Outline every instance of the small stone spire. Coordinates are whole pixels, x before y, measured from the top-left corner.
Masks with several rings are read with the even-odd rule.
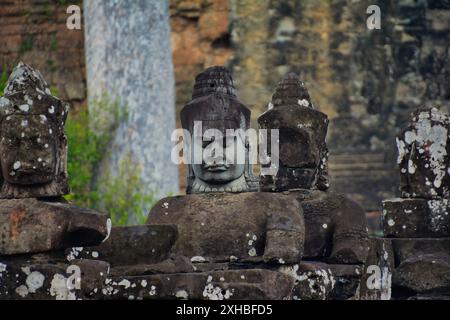
[[[194,90],[192,95],[192,99],[202,96],[208,95],[212,93],[219,93],[227,95],[236,98],[236,90],[234,86],[231,74],[229,70],[222,66],[214,66],[207,69],[196,77],[196,81],[194,86]]]
[[[309,107],[313,108],[311,101],[310,96],[304,84],[295,73],[291,72],[291,73],[286,74],[278,84],[276,88],[275,92],[272,97],[271,107],[277,107],[285,105],[290,105],[297,104],[304,107]]]
[[[34,88],[31,93],[36,96],[39,92],[49,94],[50,94],[49,86],[42,76],[38,70],[35,70],[31,67],[27,65],[20,61],[14,69],[9,78],[6,86],[4,92],[5,95],[11,95],[17,92],[22,92],[30,88]]]

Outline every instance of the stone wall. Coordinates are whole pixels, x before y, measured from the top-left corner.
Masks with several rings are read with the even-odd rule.
[[[2,45],[0,47],[0,74],[5,71],[9,75],[13,68],[20,60],[40,70],[50,84],[54,94],[71,103],[72,107],[76,107],[84,103],[86,96],[85,81],[84,35],[83,30],[70,30],[66,28],[66,20],[69,15],[65,12],[68,5],[62,1],[28,0],[0,0],[0,37]],[[81,4],[81,0],[71,0],[69,4]]]
[[[264,111],[272,91],[282,75],[289,71],[296,71],[305,82],[316,106],[331,118],[328,140],[330,152],[331,185],[333,189],[350,194],[355,199],[361,201],[367,210],[378,210],[381,198],[396,192],[397,175],[394,170],[395,144],[395,134],[414,108],[423,103],[437,104],[448,111],[450,106],[449,74],[449,36],[450,6],[442,1],[417,2],[413,1],[351,1],[345,0],[331,1],[259,1],[257,6],[250,0],[232,0],[232,44],[236,51],[232,64],[235,77],[243,101],[248,103],[255,116]],[[382,13],[381,30],[368,30],[366,26],[366,8],[372,4],[379,4]]]

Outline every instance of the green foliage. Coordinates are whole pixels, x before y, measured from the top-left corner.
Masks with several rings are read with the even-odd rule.
[[[55,34],[54,33],[51,37],[50,46],[50,50],[52,51],[56,51],[58,49],[58,45],[57,38]]]
[[[118,173],[115,175],[108,174],[99,183],[102,195],[98,202],[100,211],[108,212],[114,225],[140,224],[144,224],[146,220],[146,210],[150,209],[155,204],[157,200],[154,196],[154,192],[146,195],[140,182],[139,175],[141,171],[132,161],[131,157],[128,154],[120,163]]]
[[[68,170],[70,181],[71,193],[65,198],[83,206],[90,207],[94,207],[97,200],[97,196],[96,192],[91,192],[92,187],[91,185],[94,170],[98,165],[105,150],[101,144],[100,137],[92,132],[89,128],[89,116],[87,110],[80,110],[77,114],[69,116],[66,125],[66,132],[68,139],[69,150],[68,163]]]
[[[3,70],[1,74],[0,75],[0,95],[3,95],[4,90],[6,86],[8,79],[8,74],[5,67]]]
[[[110,214],[114,225],[140,224],[145,223],[146,215],[146,210],[152,207],[156,201],[153,193],[145,194],[139,179],[140,168],[133,163],[129,154],[120,162],[118,172],[105,172],[99,181],[94,181],[103,161],[109,157],[108,149],[115,132],[121,122],[127,119],[126,107],[122,107],[117,101],[111,101],[106,94],[99,99],[90,107],[91,113],[84,109],[75,114],[70,115],[67,121],[66,128],[69,146],[68,169],[72,193],[65,198],[83,207],[88,207]]]
[[[59,91],[58,87],[54,86],[53,85],[50,89],[52,95],[58,97],[60,95],[60,91]]]

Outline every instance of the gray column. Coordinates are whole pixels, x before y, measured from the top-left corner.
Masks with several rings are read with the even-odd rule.
[[[169,192],[178,193],[178,167],[171,162],[171,151],[173,144],[170,140],[171,134],[175,127],[175,107],[174,82],[170,36],[168,1],[162,0],[151,1],[145,0],[84,0],[84,10],[88,99],[91,112],[96,107],[95,101],[106,93],[109,100],[118,100],[128,113],[127,119],[121,123],[112,140],[111,153],[105,165],[112,174],[117,173],[121,161],[140,170],[140,178],[147,191],[155,191],[158,197],[163,197]],[[101,110],[97,110],[91,114],[96,114],[107,119],[109,115]],[[101,172],[105,172],[104,165]],[[131,156],[131,161],[126,157]]]

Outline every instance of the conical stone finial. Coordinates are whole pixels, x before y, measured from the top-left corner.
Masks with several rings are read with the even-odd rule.
[[[234,86],[231,74],[227,68],[220,66],[216,66],[208,68],[203,72],[196,77],[192,98],[193,99],[202,96],[208,95],[212,93],[219,93],[227,95],[236,98],[236,90]]]
[[[277,107],[285,105],[292,105],[297,104],[304,107],[313,107],[310,96],[304,84],[295,73],[291,72],[291,73],[286,74],[278,84],[276,88],[275,92],[272,97],[271,107]]]
[[[45,94],[50,94],[49,86],[42,76],[38,70],[35,70],[22,62],[19,62],[17,66],[14,69],[9,78],[6,86],[4,90],[4,95],[13,95],[14,93],[23,92],[31,88],[33,89],[31,93],[37,96],[38,93]]]

